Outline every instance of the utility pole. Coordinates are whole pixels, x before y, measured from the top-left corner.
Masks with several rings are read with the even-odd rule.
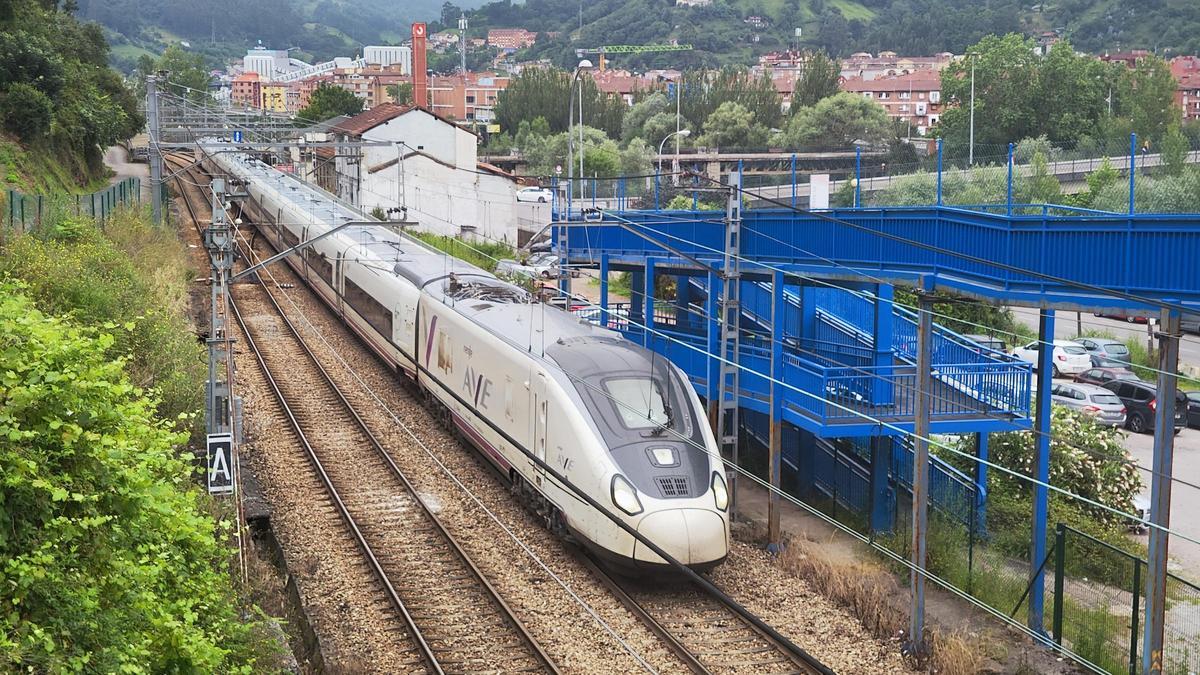
[[[728,455],[733,462],[733,471],[728,472],[729,516],[731,521],[735,520],[737,505],[737,476],[739,464],[739,411],[740,397],[739,374],[740,338],[740,257],[741,195],[741,167],[739,162],[738,172],[730,172],[726,219],[726,235],[722,277],[722,296],[720,310],[720,357],[717,401],[718,417],[716,430],[723,457]]]
[[[1156,398],[1159,403],[1158,412],[1155,417],[1150,519],[1153,525],[1149,532],[1148,551],[1148,571],[1146,583],[1146,611],[1142,658],[1142,672],[1152,675],[1160,675],[1163,671],[1164,626],[1165,623],[1168,551],[1174,450],[1174,417],[1178,380],[1177,375],[1180,332],[1180,313],[1172,310],[1162,310],[1159,326],[1159,369]]]
[[[931,371],[932,317],[933,296],[924,290],[924,279],[918,297],[917,358],[917,389],[915,393],[914,442],[915,446],[913,474],[912,505],[912,567],[910,580],[912,601],[909,637],[911,651],[919,655],[925,652],[924,635],[927,530],[928,526],[930,409],[932,380]]]
[[[163,169],[160,142],[158,86],[158,74],[149,74],[147,78],[147,126],[149,138],[149,151],[151,200],[153,221],[156,225],[162,223],[162,203]]]

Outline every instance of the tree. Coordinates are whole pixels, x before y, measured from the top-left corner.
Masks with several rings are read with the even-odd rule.
[[[766,128],[776,128],[782,121],[781,99],[769,75],[756,76],[743,68],[728,67],[718,71],[703,70],[685,72],[677,86],[682,96],[680,103],[682,116],[690,121],[693,129],[705,127],[709,116],[725,102],[733,102],[752,112],[754,121]]]
[[[1015,197],[1018,202],[1030,204],[1049,204],[1061,202],[1061,186],[1056,176],[1049,172],[1047,156],[1041,152],[1037,152],[1033,156],[1030,164],[1029,175],[1015,178],[1016,184]]]
[[[309,104],[297,112],[297,117],[308,121],[319,122],[341,115],[356,115],[362,111],[364,101],[349,91],[338,86],[322,82],[312,93]]]
[[[975,141],[977,145],[1004,144],[1012,140],[1036,135],[1036,112],[1038,89],[1038,57],[1034,54],[1034,40],[1015,33],[1003,36],[988,35],[967,51],[977,55],[953,62],[941,73],[941,97],[953,104],[942,113],[939,123],[940,133],[948,142],[965,147],[968,141],[970,86],[970,70],[973,63],[975,74]]]
[[[648,119],[667,110],[668,102],[666,95],[661,92],[654,92],[638,101],[626,112],[623,118],[621,130],[621,139],[623,143],[628,143],[634,138],[640,138],[647,139],[642,130]]]
[[[41,138],[49,128],[53,117],[53,104],[47,95],[30,84],[19,82],[9,86],[7,91],[0,93],[0,117],[3,121],[4,128],[15,134],[24,141],[28,142]]]
[[[1139,138],[1155,142],[1161,139],[1171,125],[1180,119],[1180,114],[1174,103],[1177,82],[1171,74],[1169,65],[1161,58],[1151,55],[1138,58],[1134,68],[1124,70],[1118,81],[1115,106],[1115,113],[1129,118],[1132,123],[1132,128]]]
[[[413,84],[406,82],[393,85],[389,85],[386,89],[388,96],[396,103],[400,105],[407,105],[412,102],[413,94]]]
[[[884,108],[872,100],[846,91],[821,100],[816,105],[798,110],[789,122],[784,137],[787,144],[792,147],[812,146],[833,147],[843,147],[858,142],[868,145],[880,145],[892,135],[892,123]]]
[[[1090,132],[1099,120],[1107,114],[1106,94],[1118,76],[1113,67],[1089,55],[1077,54],[1069,42],[1065,40],[1054,45],[1037,65],[1036,94],[1029,101],[1033,118],[1030,132],[1045,136],[1052,142],[1059,143],[1076,140]]]
[[[65,73],[63,60],[50,42],[41,36],[22,30],[0,32],[0,90],[13,83],[25,83],[35,87],[50,98],[56,97],[65,83]]]
[[[572,87],[572,75],[561,70],[541,68],[526,68],[497,96],[496,119],[503,130],[517,129],[522,121],[530,121],[538,117],[545,119],[554,133],[568,129],[568,116],[574,115],[572,125],[577,124],[580,114],[578,97],[582,89],[584,124],[601,129],[610,137],[621,136],[623,116],[628,108],[620,97],[600,91],[593,79],[585,74],[580,75],[578,82]]]
[[[700,142],[703,146],[719,148],[742,148],[761,147],[766,143],[767,129],[755,120],[754,113],[739,103],[728,101],[721,104],[707,119],[704,126],[704,133]]]
[[[168,82],[163,89],[176,96],[198,102],[208,99],[208,86],[211,78],[201,54],[186,52],[177,45],[172,45],[166,49],[157,64],[157,69],[168,71]]]
[[[796,81],[791,102],[791,111],[814,105],[821,100],[839,92],[839,81],[841,73],[840,64],[829,58],[825,52],[819,50],[814,52],[808,52],[803,73]]]
[[[1159,150],[1167,175],[1181,175],[1186,168],[1186,163],[1189,146],[1188,140],[1181,131],[1179,123],[1175,122],[1170,125],[1159,146]]]

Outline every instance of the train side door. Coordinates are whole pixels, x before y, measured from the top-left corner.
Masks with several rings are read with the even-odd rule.
[[[547,375],[539,370],[532,379],[532,390],[533,404],[531,417],[533,428],[531,436],[533,445],[532,449],[536,457],[542,462],[547,462],[548,426],[549,403],[547,393]],[[541,466],[534,466],[535,485],[541,486],[545,473]]]
[[[396,311],[396,317],[399,323],[396,344],[402,352],[407,353],[415,362],[416,356],[415,330],[416,316],[416,298],[404,298],[398,304]]]

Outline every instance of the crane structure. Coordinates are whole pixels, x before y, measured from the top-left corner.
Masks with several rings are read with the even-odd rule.
[[[635,54],[655,52],[687,51],[694,48],[689,44],[655,44],[653,45],[609,45],[593,48],[576,49],[576,56],[581,57],[588,55],[598,55],[598,69],[603,72],[606,68],[607,56],[613,54]]]

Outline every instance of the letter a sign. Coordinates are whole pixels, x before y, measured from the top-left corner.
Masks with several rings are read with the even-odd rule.
[[[232,434],[225,433],[208,435],[207,440],[207,481],[209,494],[224,494],[233,493],[234,487],[232,460]]]

